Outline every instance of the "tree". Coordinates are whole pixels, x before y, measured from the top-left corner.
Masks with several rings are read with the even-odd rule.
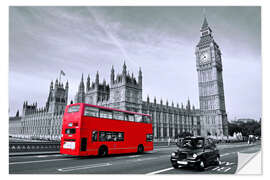
[[[257,136],[261,136],[261,126],[260,122],[253,121],[255,122],[241,122],[233,123],[229,123],[228,128],[230,137],[231,135],[232,137],[234,133],[237,132],[241,132],[243,136],[247,136],[252,134]]]

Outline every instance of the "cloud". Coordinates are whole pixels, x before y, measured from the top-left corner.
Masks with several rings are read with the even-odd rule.
[[[143,99],[149,94],[152,101],[154,96],[160,99],[186,103],[188,96],[192,103],[199,107],[197,76],[195,61],[195,47],[199,39],[203,8],[199,7],[10,7],[10,14],[9,29],[10,33],[9,76],[9,94],[11,115],[15,113],[17,109],[20,109],[24,100],[38,101],[41,106],[45,103],[48,93],[48,88],[50,81],[56,79],[61,69],[67,73],[63,80],[70,80],[69,100],[73,99],[77,90],[82,73],[90,75],[93,82],[98,69],[101,81],[104,78],[109,81],[111,65],[115,66],[116,73],[121,73],[123,61],[127,63],[128,71],[133,72],[136,77],[140,66],[143,71]],[[260,7],[206,7],[206,14],[215,39],[219,45],[223,54],[224,79],[226,106],[229,113],[229,118],[247,116],[259,119],[261,115],[261,60]],[[244,94],[248,88],[248,94]]]

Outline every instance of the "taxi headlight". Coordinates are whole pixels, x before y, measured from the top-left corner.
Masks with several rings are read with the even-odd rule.
[[[170,155],[173,157],[175,157],[176,154],[174,152]]]
[[[197,156],[197,154],[193,154],[193,158],[196,158]]]

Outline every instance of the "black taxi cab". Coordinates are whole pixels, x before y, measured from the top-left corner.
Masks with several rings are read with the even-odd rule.
[[[195,168],[199,170],[204,170],[207,166],[212,164],[219,165],[220,163],[220,157],[219,150],[217,149],[213,139],[209,138],[201,137],[185,137],[187,138],[182,138],[178,140],[177,145],[178,146],[178,150],[172,153],[170,158],[172,166],[175,168],[183,167],[191,167]]]

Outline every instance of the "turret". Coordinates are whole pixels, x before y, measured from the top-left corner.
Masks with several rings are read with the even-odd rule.
[[[189,98],[186,106],[187,111],[188,110],[190,110],[191,106],[190,107],[190,102]]]
[[[67,80],[65,87],[66,91],[69,87],[69,84]]]
[[[55,84],[55,90],[58,86],[58,79],[56,79]]]
[[[127,74],[127,69],[126,71],[127,68],[124,60],[123,70],[122,71],[122,75],[125,77]]]
[[[96,75],[95,84],[96,88],[98,88],[99,84],[99,72],[97,71]]]
[[[154,97],[154,104],[156,104],[156,97]]]
[[[140,67],[139,69],[138,82],[140,87],[142,88],[142,72]]]
[[[150,102],[149,95],[147,95],[147,103],[149,103]]]
[[[111,85],[114,84],[114,80],[115,76],[114,67],[112,65],[111,74],[111,83],[110,81]]]
[[[68,100],[68,96],[69,84],[67,80],[65,87],[65,100],[66,104]]]
[[[51,81],[50,87],[50,91],[53,90],[53,81]]]
[[[87,93],[90,89],[90,77],[88,73],[86,88]]]
[[[208,36],[206,35],[212,36],[212,31],[210,27],[209,28],[208,23],[206,17],[204,17],[204,20],[200,31],[201,33],[201,37],[204,36]]]
[[[84,84],[83,78],[83,74],[82,73],[81,81],[79,87],[79,91],[84,92],[85,89]]]

